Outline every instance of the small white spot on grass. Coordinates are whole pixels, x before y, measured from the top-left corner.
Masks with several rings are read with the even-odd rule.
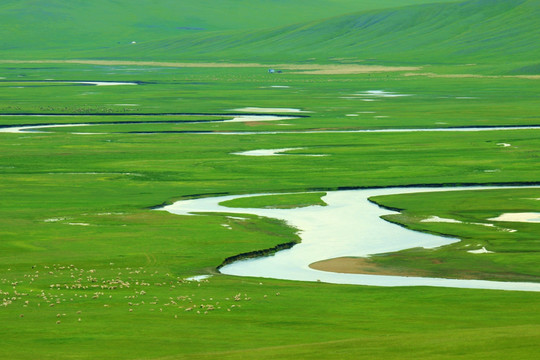
[[[227,218],[235,220],[246,221],[247,219],[248,218],[239,217],[231,216],[227,216]]]
[[[306,149],[304,148],[283,148],[281,149],[263,149],[253,150],[242,152],[238,152],[232,153],[233,155],[252,156],[282,156],[286,155],[291,156],[289,155],[302,156],[327,156],[320,154],[282,154],[287,151]]]
[[[488,219],[488,220],[493,221],[519,222],[534,223],[540,223],[540,212],[527,212],[525,213],[504,213],[497,217]]]
[[[67,219],[68,218],[62,217],[58,218],[53,218],[42,220],[45,222],[54,222],[63,221]]]
[[[469,250],[466,252],[473,254],[492,254],[495,252],[487,250],[485,247],[480,248],[482,249],[473,250]]]
[[[272,108],[250,107],[245,107],[243,108],[232,109],[232,111],[250,112],[257,113],[269,113],[267,112],[274,113],[297,113],[310,112],[295,108]]]
[[[363,92],[355,94],[355,95],[362,96],[366,96],[380,98],[387,98],[400,97],[413,96],[410,94],[401,94],[393,92],[389,92],[382,90],[369,90],[364,92]]]
[[[212,277],[212,275],[197,275],[199,276],[194,276],[186,278],[183,280],[190,281],[195,281],[197,282],[208,279]]]
[[[484,247],[480,248],[482,249],[473,250],[469,250],[466,252],[474,254],[478,254],[495,253],[493,252],[488,250]]]
[[[470,223],[470,224],[482,226],[489,227],[495,227],[495,225],[494,224],[486,223]]]
[[[513,145],[506,143],[497,143],[498,146],[506,147],[510,147]]]

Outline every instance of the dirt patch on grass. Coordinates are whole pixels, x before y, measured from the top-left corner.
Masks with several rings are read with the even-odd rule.
[[[310,268],[317,270],[330,272],[354,274],[388,275],[405,276],[427,276],[427,273],[419,270],[409,270],[411,269],[404,270],[385,268],[374,262],[368,258],[344,257],[337,258],[331,259],[316,262],[309,265]]]
[[[434,78],[495,78],[498,76],[489,76],[474,74],[447,74],[425,73],[405,73],[404,76],[420,76]]]
[[[347,257],[340,257],[321,261],[310,264],[309,267],[316,270],[331,272],[351,274],[383,275],[396,276],[425,277],[463,279],[467,279],[505,281],[529,281],[536,282],[540,281],[538,276],[527,274],[508,272],[484,272],[459,269],[439,271],[434,271],[417,269],[393,267],[387,267],[376,263],[369,258]],[[432,259],[431,264],[442,264],[442,260]]]
[[[367,65],[346,64],[324,65],[296,65],[285,64],[281,65],[276,65],[288,70],[300,70],[293,73],[298,74],[325,75],[335,75],[358,74],[368,73],[387,72],[415,71],[421,69],[421,67],[407,67],[389,66]]]
[[[271,64],[249,63],[225,63],[199,62],[195,63],[173,62],[139,61],[109,60],[0,60],[0,63],[21,64],[77,64],[100,65],[112,66],[116,65],[121,66],[146,66],[169,67],[188,67],[211,68],[243,68],[247,67],[260,68],[274,68],[282,70],[295,70],[294,74],[318,74],[322,75],[331,74],[353,74],[383,72],[413,71],[420,70],[422,67],[401,67],[389,66],[367,65],[343,64]]]
[[[410,76],[420,76],[432,78],[514,78],[536,80],[540,80],[540,75],[491,75],[469,74],[445,74],[427,73],[423,73],[410,72],[402,75],[409,77]]]

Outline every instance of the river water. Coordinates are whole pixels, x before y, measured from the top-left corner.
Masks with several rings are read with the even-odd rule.
[[[314,206],[292,209],[276,209],[230,208],[219,205],[221,202],[241,197],[262,195],[229,196],[179,201],[173,204],[160,209],[174,214],[185,215],[203,212],[218,212],[236,214],[251,214],[284,220],[290,225],[298,229],[302,242],[290,249],[281,251],[272,256],[238,261],[220,268],[221,273],[232,275],[306,281],[320,281],[329,283],[386,286],[431,286],[465,288],[531,291],[540,291],[540,283],[526,283],[414,277],[334,273],[311,269],[309,265],[315,261],[345,256],[365,257],[372,254],[392,252],[415,247],[433,248],[459,241],[459,239],[438,236],[409,230],[381,219],[380,216],[395,213],[369,202],[368,198],[373,196],[419,192],[450,191],[493,189],[503,187],[472,187],[444,188],[394,188],[336,191],[328,192],[323,199],[329,206]],[[472,256],[487,256],[484,254]]]

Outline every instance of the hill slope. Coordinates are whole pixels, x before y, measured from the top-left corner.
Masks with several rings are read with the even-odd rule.
[[[249,32],[214,33],[149,42],[135,47],[123,47],[109,50],[113,56],[131,55],[147,58],[170,58],[250,60],[264,61],[303,60],[313,57],[322,62],[334,57],[351,57],[359,59],[372,59],[377,62],[418,63],[439,62],[475,62],[526,61],[533,60],[540,55],[539,38],[540,0],[473,0],[461,3],[430,4],[352,14],[320,21],[268,30]]]
[[[17,51],[24,53],[39,51],[60,51],[67,53],[73,50],[83,50],[104,48],[137,42],[147,41],[179,36],[190,36],[215,31],[258,29],[288,25],[300,22],[311,21],[353,12],[429,2],[434,0],[386,0],[370,1],[348,0],[205,0],[189,1],[167,0],[69,0],[3,0],[0,4],[0,48],[4,51]]]

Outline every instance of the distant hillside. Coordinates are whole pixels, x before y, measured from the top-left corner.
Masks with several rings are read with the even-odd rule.
[[[537,73],[540,54],[540,0],[470,0],[466,2],[422,0],[207,0],[189,1],[167,0],[3,0],[0,6],[0,33],[1,59],[68,58],[203,61],[254,61],[266,63],[311,61],[324,63],[340,58],[368,63],[388,64],[517,63],[513,68],[518,73]]]
[[[427,3],[434,0],[232,0],[194,0],[190,1],[174,0],[1,0],[0,5],[0,47],[4,58],[7,52],[30,56],[39,52],[53,51],[67,56],[75,51],[109,48],[114,48],[120,45],[177,37],[190,37],[214,31],[241,30],[252,30],[283,26],[301,22],[318,20],[332,16],[373,9],[381,9],[404,5]]]
[[[322,61],[338,57],[348,57],[377,62],[442,63],[464,62],[537,61],[540,55],[540,0],[472,0],[459,3],[428,4],[351,14],[324,20],[266,30],[246,32],[210,33],[179,37],[139,44],[135,47],[119,47],[108,52],[114,56],[135,56],[143,58],[210,59],[273,61],[295,60],[300,61],[312,58]]]

